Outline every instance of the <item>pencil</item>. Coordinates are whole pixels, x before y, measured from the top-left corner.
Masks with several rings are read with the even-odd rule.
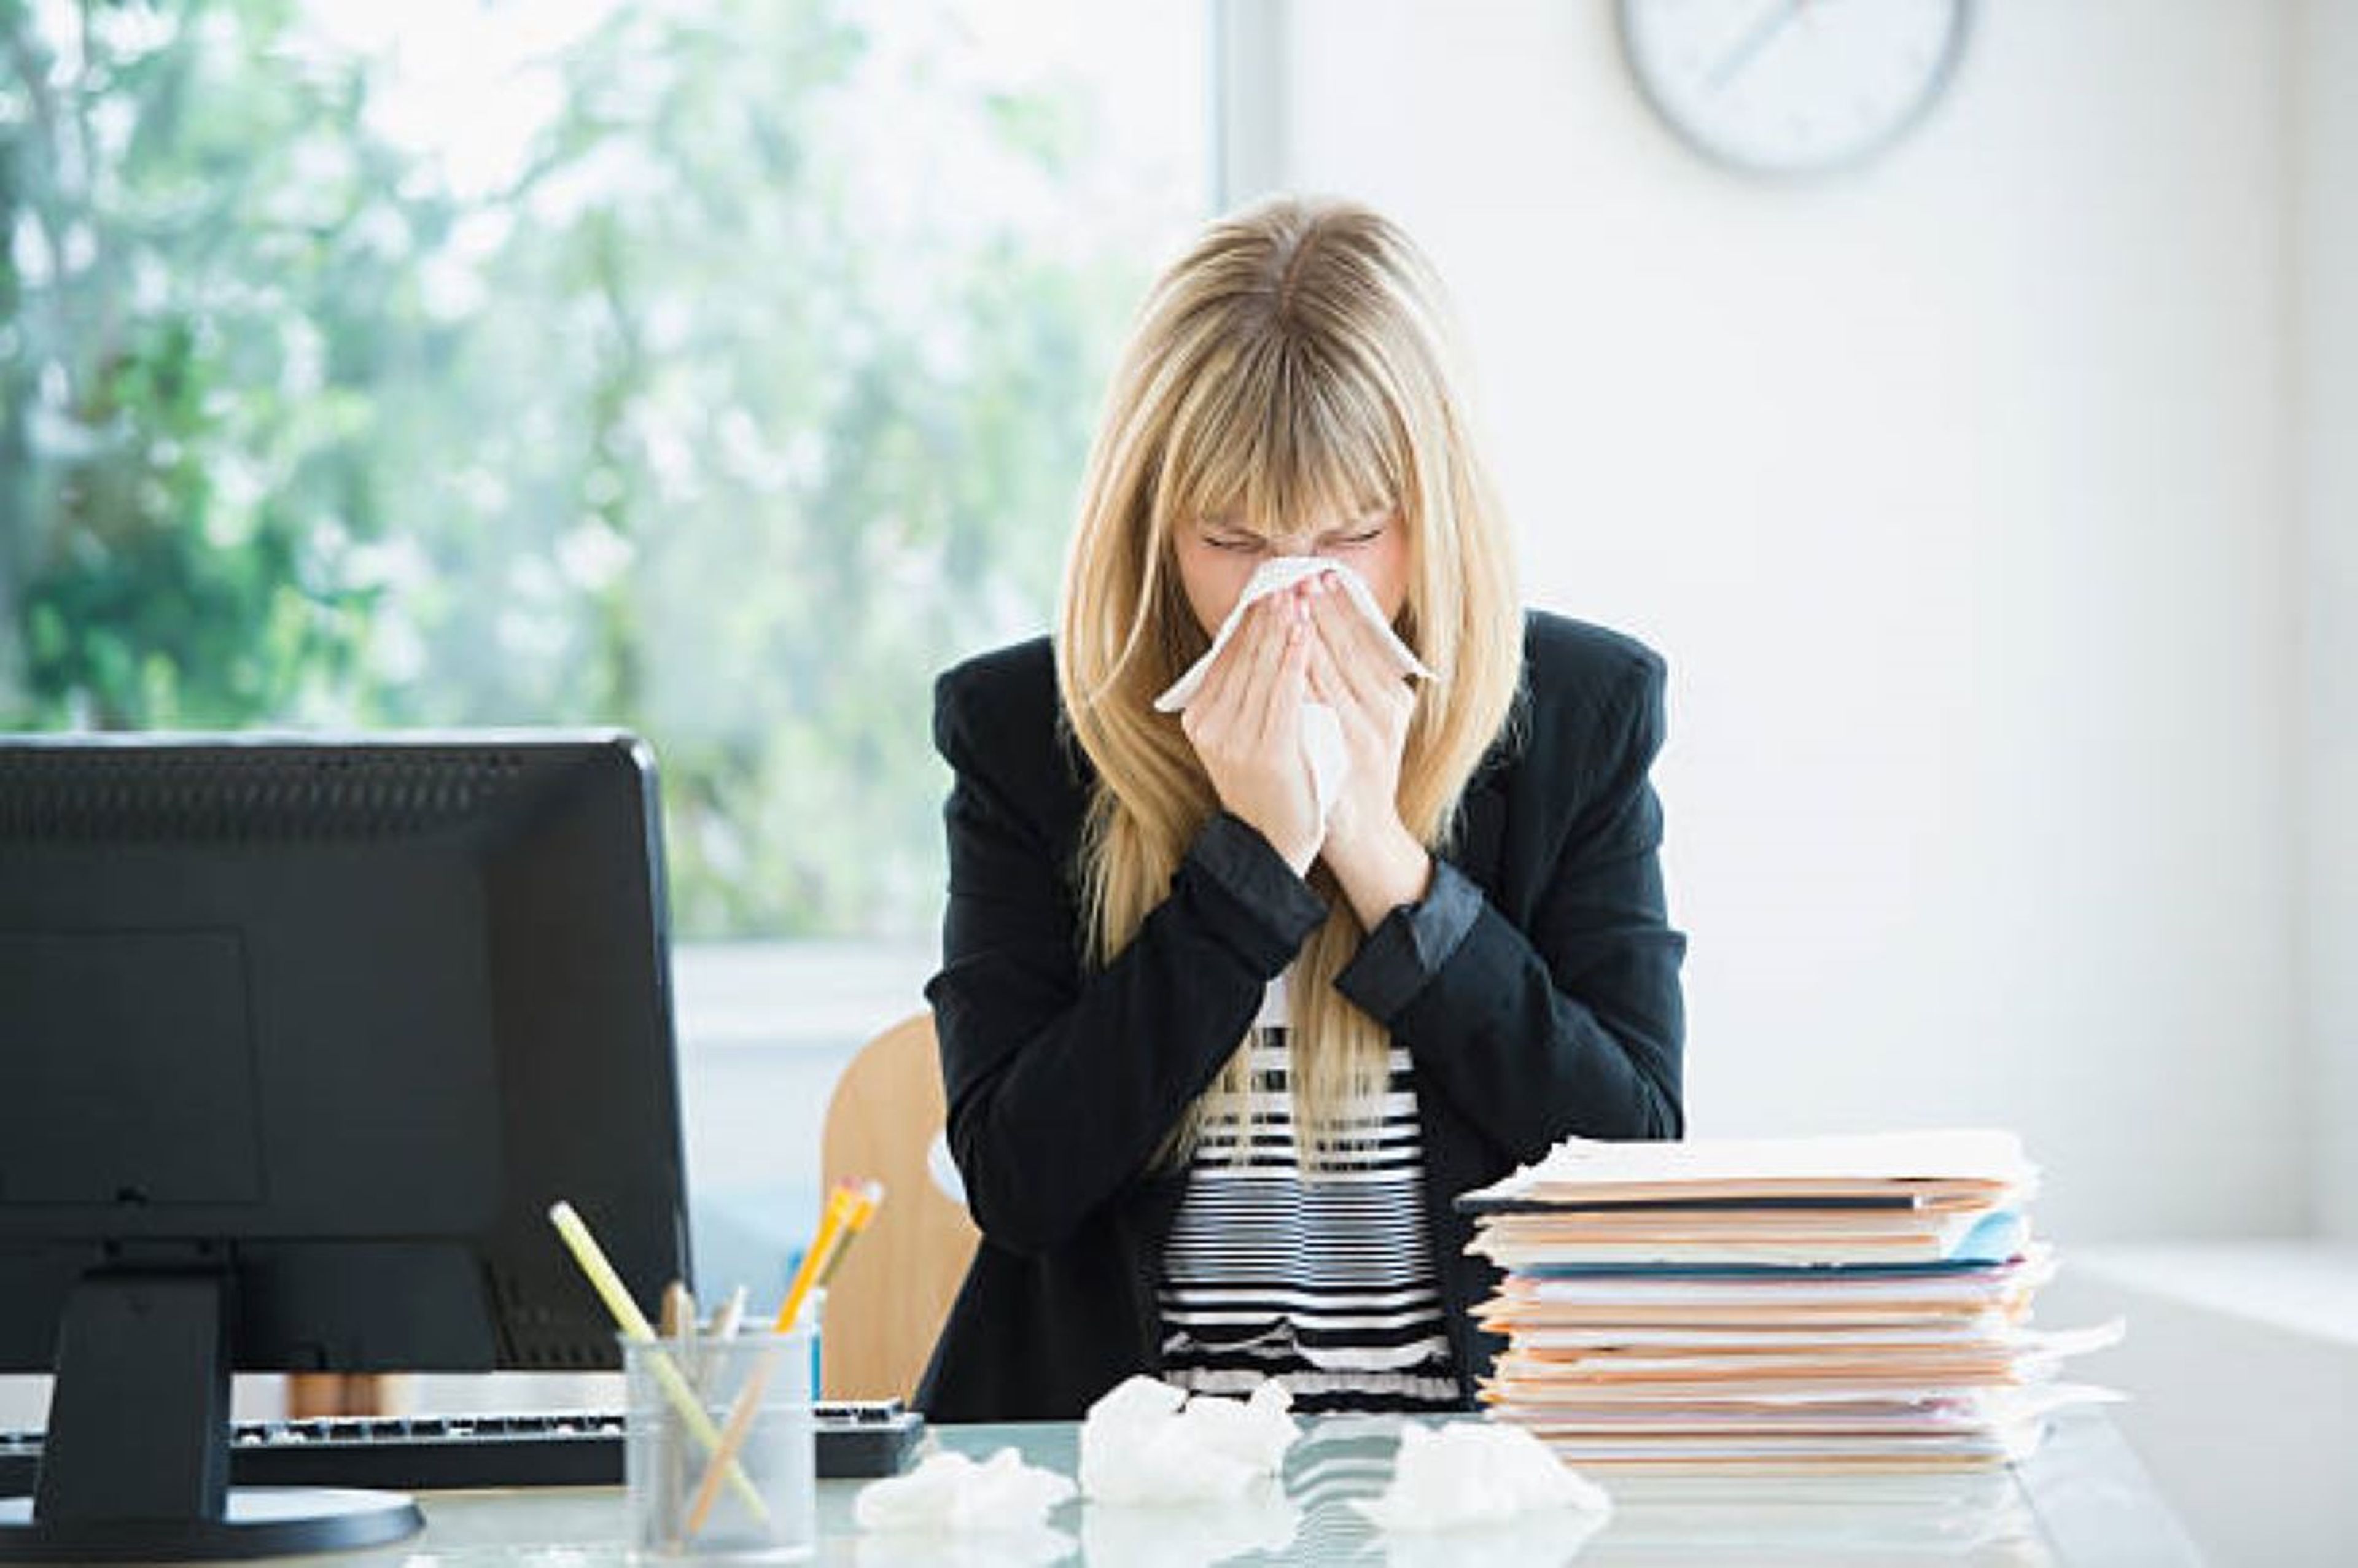
[[[721,1435],[676,1365],[661,1347],[653,1329],[584,1222],[569,1203],[559,1199],[550,1209],[548,1217],[626,1338],[650,1345],[649,1362],[662,1389],[707,1452],[718,1451]],[[715,1460],[711,1476],[717,1491],[718,1473],[722,1471],[760,1519],[768,1519],[766,1504],[730,1454],[726,1460]]]
[[[871,1180],[858,1186],[840,1185],[831,1194],[817,1235],[798,1269],[775,1321],[774,1331],[784,1335],[795,1327],[803,1304],[817,1281],[830,1272],[850,1238],[866,1228],[883,1199],[882,1184]],[[732,1408],[719,1444],[698,1487],[688,1513],[687,1533],[692,1537],[702,1529],[717,1498],[723,1465],[733,1465],[758,1412],[774,1359],[775,1347],[754,1367]]]
[[[871,1180],[863,1184],[829,1256],[822,1260],[814,1289],[826,1289],[849,1250],[851,1241],[866,1229],[880,1206],[885,1193],[881,1182]]]
[[[882,1184],[871,1180],[860,1184],[840,1186],[829,1204],[830,1217],[837,1222],[831,1227],[823,1223],[821,1232],[794,1281],[776,1318],[775,1332],[785,1333],[795,1327],[811,1291],[828,1279],[849,1239],[865,1228],[883,1197]]]
[[[786,1333],[792,1326],[801,1304],[812,1288],[821,1267],[832,1251],[835,1237],[840,1232],[857,1198],[857,1191],[848,1184],[839,1184],[830,1194],[815,1239],[804,1256],[791,1282],[774,1325],[774,1332]]]
[[[665,1287],[663,1297],[660,1326],[663,1338],[671,1339],[694,1336],[697,1320],[693,1298],[684,1281],[675,1280]]]
[[[748,1288],[741,1283],[734,1289],[716,1314],[710,1327],[710,1334],[713,1338],[725,1340],[735,1336],[741,1329],[748,1300]]]

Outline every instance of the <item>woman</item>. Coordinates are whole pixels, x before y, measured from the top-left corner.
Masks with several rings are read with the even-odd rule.
[[[1649,766],[1662,737],[1662,664],[1624,636],[1517,607],[1505,524],[1469,440],[1429,269],[1394,225],[1351,204],[1278,200],[1217,223],[1151,294],[1109,395],[1067,563],[1059,633],[969,661],[937,683],[936,741],[953,769],[944,968],[926,988],[939,1030],[952,1148],[982,1240],[917,1397],[938,1420],[1070,1419],[1132,1372],[1227,1393],[1281,1376],[1302,1409],[1463,1409],[1498,1347],[1469,1315],[1496,1282],[1451,1203],[1570,1135],[1628,1140],[1681,1135],[1682,937],[1667,926]],[[1250,600],[1182,715],[1155,704],[1205,654],[1263,563],[1304,556],[1328,568]],[[1305,704],[1329,708],[1343,758],[1325,809],[1305,748]],[[1380,621],[1431,676],[1412,684]]]

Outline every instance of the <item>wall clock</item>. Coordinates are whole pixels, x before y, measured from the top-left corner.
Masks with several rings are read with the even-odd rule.
[[[1972,22],[1972,0],[1619,0],[1620,32],[1627,59],[1647,99],[1683,140],[1716,162],[1749,173],[1799,177],[1854,167],[1889,146],[1922,117],[1952,78]]]

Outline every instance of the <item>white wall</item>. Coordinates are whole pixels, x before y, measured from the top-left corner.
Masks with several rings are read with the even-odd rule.
[[[2295,28],[2294,263],[2296,288],[2295,394],[2307,709],[2303,748],[2308,785],[2304,970],[2316,1147],[2315,1208],[2322,1235],[2358,1244],[2358,0],[2307,0]]]
[[[1951,95],[1915,135],[1862,174],[1801,189],[1744,180],[1699,162],[1652,119],[1622,66],[1609,5],[1523,0],[1448,8],[1406,0],[1298,0],[1291,10],[1284,139],[1290,184],[1361,196],[1400,217],[1436,257],[1468,323],[1497,460],[1523,533],[1531,599],[1643,634],[1673,662],[1673,741],[1657,774],[1669,806],[1675,918],[1691,932],[1691,1125],[1704,1134],[1972,1121],[2017,1127],[2050,1173],[2047,1224],[2077,1238],[2293,1232],[2309,1223],[2296,939],[2299,738],[2288,318],[2288,9],[2233,0],[1987,5]]]

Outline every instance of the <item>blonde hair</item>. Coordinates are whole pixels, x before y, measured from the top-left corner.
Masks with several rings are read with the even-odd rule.
[[[1277,198],[1217,221],[1151,290],[1112,383],[1088,466],[1064,580],[1056,673],[1067,721],[1098,775],[1078,856],[1086,957],[1109,964],[1164,896],[1187,845],[1217,808],[1217,797],[1174,717],[1154,712],[1152,699],[1208,648],[1180,583],[1172,533],[1181,520],[1226,515],[1273,535],[1329,507],[1347,516],[1395,510],[1410,550],[1409,587],[1397,629],[1437,678],[1422,689],[1405,744],[1398,801],[1404,825],[1432,849],[1444,849],[1466,782],[1511,715],[1520,673],[1521,623],[1505,522],[1469,439],[1437,278],[1398,227],[1357,204]],[[1334,908],[1300,955],[1291,994],[1293,1115],[1307,1165],[1321,1167],[1350,1142],[1354,1108],[1386,1088],[1388,1033],[1330,984],[1363,937],[1323,864],[1312,880]],[[1158,1156],[1166,1164],[1186,1159],[1211,1117],[1236,1116],[1251,1087],[1247,1036],[1213,1087],[1191,1107]]]

